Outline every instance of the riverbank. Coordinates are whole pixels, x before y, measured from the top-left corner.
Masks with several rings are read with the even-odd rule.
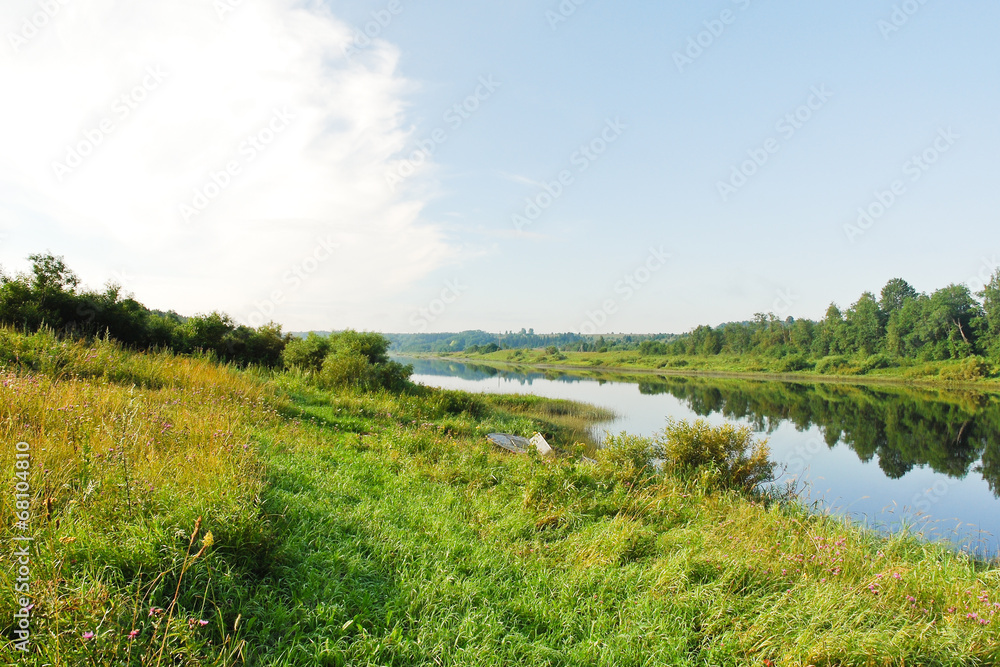
[[[912,385],[958,389],[973,388],[983,391],[1000,391],[1000,380],[990,365],[968,360],[914,363],[910,365],[865,368],[864,362],[856,363],[838,358],[824,365],[817,364],[812,368],[797,370],[779,370],[784,362],[779,359],[770,359],[717,356],[713,357],[646,357],[637,353],[563,352],[553,353],[540,350],[504,350],[499,352],[469,354],[464,352],[404,355],[416,358],[441,359],[525,369],[554,370],[578,373],[595,371],[646,376],[651,375],[770,380],[792,382],[885,385]],[[820,372],[817,368],[836,368],[838,373]]]
[[[302,374],[250,372],[171,354],[132,354],[105,340],[87,344],[3,332],[0,440],[26,443],[30,447],[28,525],[20,530],[7,521],[0,530],[9,555],[19,535],[35,539],[30,561],[29,658],[7,641],[0,649],[3,664],[153,665],[162,663],[198,665],[732,665],[987,665],[1000,661],[999,566],[903,535],[887,538],[785,500],[727,489],[712,475],[649,475],[646,441],[619,439],[591,466],[570,455],[551,460],[505,454],[485,441],[486,432],[542,433],[568,454],[580,424],[608,416],[591,407],[536,397],[476,395],[418,388],[397,394],[318,389]],[[0,567],[0,607],[8,639],[20,604],[15,570]],[[7,471],[16,471],[17,449],[6,446],[0,460]],[[0,512],[18,510],[12,492],[0,498]]]

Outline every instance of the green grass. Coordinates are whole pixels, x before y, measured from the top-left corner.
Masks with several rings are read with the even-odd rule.
[[[14,471],[13,442],[29,441],[35,456],[31,532],[38,540],[31,573],[35,605],[30,655],[0,646],[0,663],[36,665],[764,665],[988,665],[1000,662],[1000,568],[903,535],[888,539],[784,500],[727,491],[698,477],[654,476],[634,455],[644,441],[623,437],[592,466],[566,455],[554,461],[508,455],[486,444],[487,431],[542,432],[568,452],[583,420],[603,416],[591,408],[543,399],[418,390],[402,395],[319,391],[294,375],[265,376],[169,355],[130,355],[109,344],[62,343],[42,337],[32,341],[37,358],[64,356],[77,365],[28,366],[9,361],[0,388],[4,470]],[[14,613],[13,528],[4,524],[0,608],[8,638]],[[12,480],[1,510],[11,516]],[[208,530],[214,538],[197,559]]]
[[[961,360],[925,361],[876,355],[869,357],[832,356],[817,360],[798,357],[773,357],[756,355],[670,356],[644,356],[637,352],[564,352],[549,354],[542,350],[505,350],[486,354],[444,353],[435,356],[459,360],[464,359],[495,364],[545,368],[590,369],[606,371],[653,371],[661,373],[688,374],[702,373],[795,378],[818,380],[876,382],[898,382],[941,385],[970,384],[993,388],[1000,387],[1000,367],[976,357]]]

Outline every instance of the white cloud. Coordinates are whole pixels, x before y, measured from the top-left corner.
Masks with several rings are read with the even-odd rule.
[[[35,1],[5,0],[0,20],[0,89],[7,91],[0,115],[0,231],[40,250],[48,247],[74,261],[73,243],[87,245],[86,262],[106,276],[126,264],[135,281],[127,287],[149,305],[195,312],[218,308],[245,320],[257,302],[279,289],[284,295],[275,317],[293,328],[329,328],[341,325],[329,317],[349,317],[351,325],[362,326],[373,305],[448,261],[454,253],[441,230],[420,220],[427,188],[391,193],[384,178],[393,156],[405,147],[404,98],[413,85],[396,73],[398,51],[380,42],[348,61],[342,56],[351,30],[317,4],[304,5],[288,0],[245,0],[222,20],[208,0],[51,0],[59,9],[29,40],[11,40],[40,9]],[[340,247],[304,281],[285,281],[286,272],[312,254],[319,241],[332,236]],[[71,146],[87,153],[88,144],[97,144],[75,169]]]

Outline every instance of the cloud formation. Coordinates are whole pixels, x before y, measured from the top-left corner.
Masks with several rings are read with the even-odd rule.
[[[397,73],[398,51],[382,41],[346,59],[352,29],[319,5],[284,0],[171,0],[52,0],[45,2],[7,0],[0,18],[0,89],[14,92],[0,109],[0,228],[8,237],[0,252],[3,262],[49,247],[74,265],[75,247],[99,276],[120,269],[129,279],[125,286],[149,305],[197,312],[220,307],[244,322],[264,310],[294,329],[363,326],[378,300],[394,294],[450,259],[453,253],[441,229],[420,219],[429,188],[390,191],[384,176],[408,140],[404,99],[413,86]]]

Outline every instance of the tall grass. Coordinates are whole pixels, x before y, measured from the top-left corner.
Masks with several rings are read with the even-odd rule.
[[[42,665],[652,665],[985,665],[1000,663],[1000,577],[996,565],[903,535],[888,538],[803,508],[793,500],[726,488],[717,475],[656,473],[649,456],[653,442],[624,434],[610,438],[594,464],[574,457],[575,423],[606,415],[559,402],[417,389],[401,394],[319,390],[295,374],[268,376],[168,354],[133,355],[108,342],[62,342],[46,334],[26,337],[1,331],[6,351],[0,375],[0,437],[5,484],[0,511],[13,515],[15,442],[31,444],[32,518],[27,533],[5,522],[0,528],[0,620],[9,638],[16,609],[12,538],[29,533],[36,539],[31,561],[32,651],[24,656],[9,641],[0,646],[0,663]],[[495,431],[543,432],[566,454],[553,460],[508,454],[490,446],[483,435]]]
[[[0,513],[7,518],[15,513],[14,443],[25,441],[30,447],[30,521],[26,532],[5,521],[0,527],[0,538],[6,546],[15,534],[34,537],[31,562],[32,636],[40,664],[150,664],[151,652],[136,650],[165,640],[170,662],[201,655],[208,641],[224,644],[236,618],[220,601],[241,567],[257,567],[256,554],[267,550],[267,526],[258,509],[264,474],[257,447],[259,429],[276,420],[268,388],[262,381],[211,362],[162,354],[140,355],[127,352],[112,342],[63,342],[46,333],[24,337],[0,329],[6,365],[0,372],[0,464],[6,478],[0,498]],[[179,581],[188,537],[199,516],[218,544],[188,571],[172,614],[178,617],[167,636],[167,620],[156,609],[166,608]],[[0,569],[0,614],[9,621],[17,609],[13,568]]]

